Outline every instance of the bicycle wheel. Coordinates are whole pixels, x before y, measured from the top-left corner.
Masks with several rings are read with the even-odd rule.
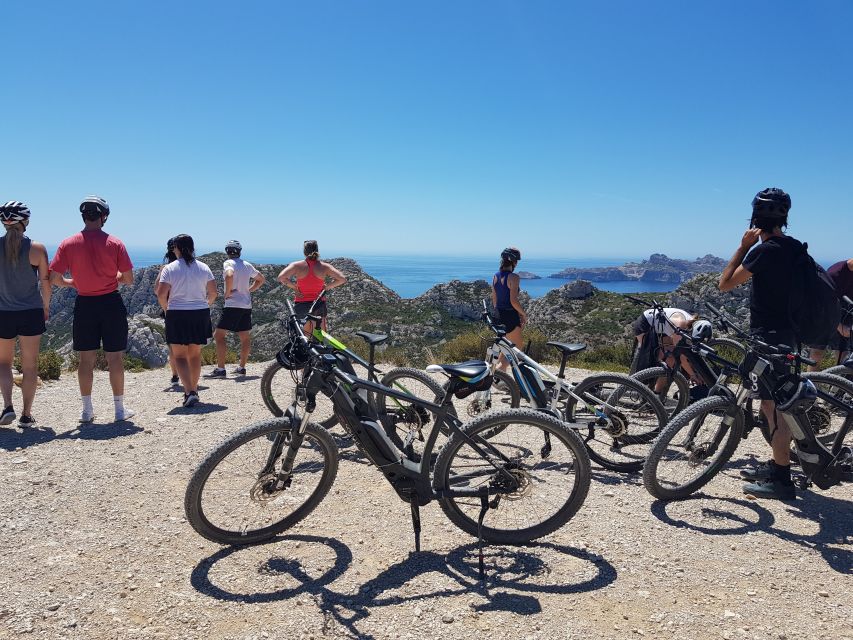
[[[285,411],[294,400],[296,389],[296,385],[291,371],[283,368],[277,361],[273,361],[266,369],[261,379],[261,393],[264,404],[274,417],[283,417]],[[322,394],[318,394],[316,400],[316,407],[311,417],[312,421],[328,430],[338,422],[331,399]]]
[[[591,375],[573,388],[573,394],[584,401],[580,402],[574,396],[567,396],[564,412],[566,419],[577,430],[589,453],[590,458],[607,469],[623,472],[639,471],[642,467],[652,443],[667,422],[666,410],[654,393],[640,382],[624,374],[611,373]]]
[[[520,406],[521,400],[520,390],[512,375],[505,371],[498,370],[494,372],[492,386],[487,391],[477,392],[463,399],[453,399],[458,415],[472,417],[476,417],[492,409],[516,408]]]
[[[729,399],[719,396],[712,396],[696,402],[674,417],[661,434],[650,451],[643,473],[644,485],[653,497],[664,500],[685,498],[699,489],[712,479],[730,458],[741,439],[744,426],[743,414],[740,408]]]
[[[249,425],[221,443],[203,460],[191,477],[185,495],[185,513],[192,527],[203,537],[219,543],[240,545],[257,543],[270,538],[305,518],[325,497],[335,478],[338,467],[338,449],[329,433],[318,425],[309,422],[301,446],[297,452],[291,477],[281,487],[274,487],[281,467],[282,447],[286,450],[291,431],[291,420],[285,417],[272,419]]]
[[[495,467],[509,470],[521,485],[514,493],[494,494],[490,496],[491,507],[486,513],[482,528],[482,538],[488,542],[504,544],[523,544],[553,532],[565,524],[583,504],[590,485],[590,465],[589,458],[578,436],[556,418],[532,409],[509,409],[485,413],[464,426],[464,432],[482,447],[487,457],[481,457],[460,434],[454,434],[440,451],[435,467],[433,481],[436,491],[466,490],[492,486],[501,481]],[[478,497],[454,497],[445,495],[438,501],[446,516],[458,527],[472,536],[478,536],[478,519],[482,500]],[[496,432],[488,441],[481,436],[486,432]]]
[[[663,367],[650,367],[630,376],[654,392],[665,408],[668,418],[671,418],[686,407],[690,400],[690,389],[689,382],[684,375],[679,372],[674,373]],[[660,391],[654,390],[661,378],[665,381]]]
[[[389,437],[399,449],[403,450],[405,441],[412,434],[413,441],[424,442],[435,417],[427,409],[407,401],[376,393],[374,403],[379,413],[384,429]],[[426,372],[412,368],[401,367],[390,370],[381,380],[381,384],[424,400],[437,403],[444,397],[444,391],[441,385]]]

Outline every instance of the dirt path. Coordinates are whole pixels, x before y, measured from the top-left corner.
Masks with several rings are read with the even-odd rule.
[[[736,470],[764,449],[756,437],[744,443],[723,475],[712,481],[703,497],[677,503],[654,503],[636,475],[624,476],[597,469],[587,502],[566,528],[526,548],[492,547],[487,550],[488,581],[479,585],[475,541],[448,523],[436,504],[423,508],[423,553],[414,556],[408,509],[374,470],[348,448],[330,496],[307,520],[271,544],[242,549],[223,548],[199,538],[184,520],[183,495],[191,470],[218,441],[247,423],[267,417],[257,390],[263,365],[250,365],[248,380],[206,380],[201,405],[191,411],[178,408],[179,394],[168,390],[167,373],[156,371],[128,375],[127,403],[139,412],[133,423],[112,424],[107,375],[97,374],[95,404],[103,419],[77,430],[78,396],[73,374],[40,389],[34,409],[41,428],[25,432],[0,426],[0,497],[4,506],[0,524],[0,638],[311,638],[334,637],[411,638],[719,638],[853,638],[853,510],[850,486],[805,493],[793,504],[748,501],[741,492]]]

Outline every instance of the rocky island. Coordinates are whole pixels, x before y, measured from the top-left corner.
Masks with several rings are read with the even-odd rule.
[[[636,263],[631,262],[617,267],[585,268],[565,268],[549,277],[574,280],[581,279],[594,282],[637,281],[680,284],[701,273],[719,273],[726,266],[726,261],[710,254],[693,260],[677,259],[656,253],[651,255],[649,259]]]

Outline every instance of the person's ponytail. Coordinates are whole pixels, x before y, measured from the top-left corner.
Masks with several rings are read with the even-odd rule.
[[[18,222],[12,225],[6,225],[6,233],[4,241],[5,245],[5,253],[7,265],[17,266],[25,228],[22,223]]]

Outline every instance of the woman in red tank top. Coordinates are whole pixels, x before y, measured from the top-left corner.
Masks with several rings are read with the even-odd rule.
[[[314,304],[312,315],[322,316],[322,328],[326,329],[327,310],[325,296],[318,301],[318,297],[323,290],[329,291],[346,283],[347,279],[340,271],[330,264],[319,259],[318,244],[316,240],[309,240],[304,242],[304,250],[305,260],[296,261],[290,264],[282,270],[278,277],[279,282],[296,292],[294,307],[298,318],[303,319]],[[313,322],[309,320],[304,327],[305,333],[310,336],[314,328]]]

